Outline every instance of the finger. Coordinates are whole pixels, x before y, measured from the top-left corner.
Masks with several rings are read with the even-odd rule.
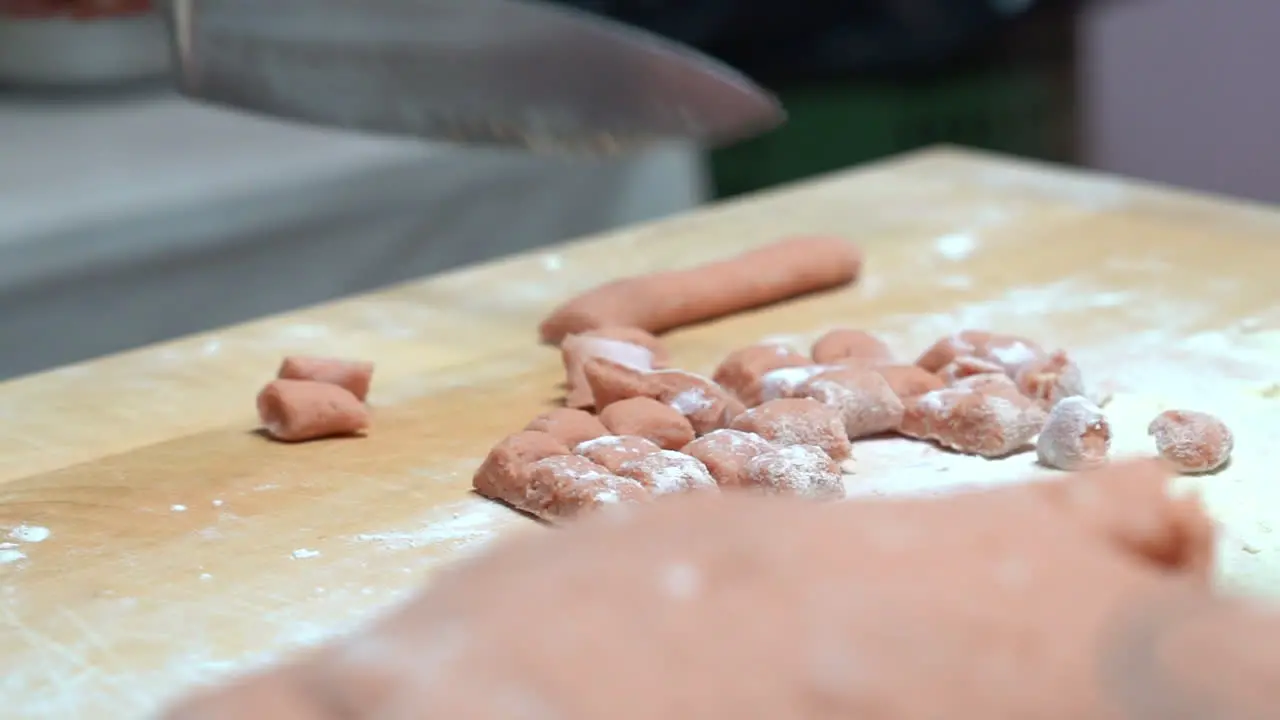
[[[1030,487],[1090,529],[1100,534],[1144,562],[1209,580],[1214,559],[1215,526],[1196,496],[1178,496],[1171,487],[1172,470],[1168,464],[1158,458],[1115,462],[1103,468],[1068,475],[1060,482],[1034,484]]]

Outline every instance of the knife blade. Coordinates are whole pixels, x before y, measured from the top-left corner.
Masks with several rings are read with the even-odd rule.
[[[664,139],[690,139],[709,147],[723,146],[771,129],[786,118],[777,100],[742,74],[687,47],[611,20],[534,0],[170,0],[161,7],[170,30],[178,91],[192,99],[292,120],[354,130],[472,144],[597,153],[626,150]]]

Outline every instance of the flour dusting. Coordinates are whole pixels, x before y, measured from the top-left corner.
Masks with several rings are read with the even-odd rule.
[[[502,527],[519,518],[501,505],[484,500],[475,499],[452,504],[434,510],[406,528],[362,532],[353,536],[352,541],[363,543],[372,543],[386,550],[407,550],[446,544],[457,548],[483,545],[495,538]]]
[[[826,365],[808,365],[806,366],[794,366],[775,369],[764,374],[760,381],[760,394],[762,402],[790,397],[794,395],[798,387],[814,376],[830,370],[838,369],[840,366]]]
[[[708,409],[713,406],[713,401],[699,388],[693,388],[679,393],[670,401],[669,405],[682,415],[688,416]]]
[[[8,537],[19,542],[28,543],[39,543],[44,541],[51,536],[51,531],[46,527],[35,525],[24,525],[13,527],[8,533]]]
[[[978,242],[972,234],[965,232],[947,234],[934,240],[936,252],[948,260],[953,261],[961,261],[969,257],[975,250]]]

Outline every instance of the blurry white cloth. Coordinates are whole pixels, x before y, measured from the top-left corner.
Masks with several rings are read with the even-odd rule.
[[[573,161],[434,146],[333,133],[202,108],[171,97],[57,104],[0,100],[0,338],[0,377],[11,376],[323,301],[468,263],[686,210],[706,199],[701,155],[691,148],[671,146],[627,158]]]

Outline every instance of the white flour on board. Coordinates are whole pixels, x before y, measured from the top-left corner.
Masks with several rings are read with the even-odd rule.
[[[961,261],[969,257],[975,250],[977,246],[977,240],[973,234],[965,232],[943,235],[935,240],[935,248],[938,253],[948,260],[955,261]]]
[[[36,543],[43,542],[51,536],[51,532],[48,528],[41,526],[27,525],[23,524],[15,527],[9,530],[8,537],[19,542],[28,543]]]
[[[437,509],[410,528],[360,533],[353,536],[354,542],[369,543],[386,550],[402,550],[443,545],[459,548],[481,546],[496,537],[498,529],[505,523],[510,523],[515,519],[511,511],[497,504],[476,498]]]

